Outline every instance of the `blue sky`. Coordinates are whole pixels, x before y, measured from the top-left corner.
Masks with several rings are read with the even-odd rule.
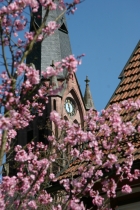
[[[78,9],[74,15],[67,16],[67,20],[70,38],[72,49],[74,55],[79,55],[85,53],[86,55],[83,59],[82,65],[78,68],[77,75],[78,80],[82,91],[84,94],[85,84],[84,80],[87,74],[90,80],[90,87],[95,106],[98,111],[104,108],[115,90],[120,81],[118,77],[134,49],[140,38],[140,0],[86,0],[78,6]]]

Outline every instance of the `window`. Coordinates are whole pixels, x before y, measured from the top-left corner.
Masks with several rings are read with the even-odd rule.
[[[68,34],[68,31],[64,23],[60,26],[59,30],[67,34]]]
[[[54,98],[53,103],[53,110],[57,111],[56,110],[56,100]]]
[[[73,122],[78,125],[79,125],[78,121],[75,119]]]
[[[27,143],[30,143],[33,139],[33,130],[29,130],[27,133]]]
[[[43,142],[41,143],[46,144],[47,139],[45,137],[45,129],[39,129],[39,142]]]

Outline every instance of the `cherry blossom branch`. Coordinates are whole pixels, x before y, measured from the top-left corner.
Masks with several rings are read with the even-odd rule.
[[[7,139],[7,130],[4,130],[2,133],[1,147],[0,152],[0,165],[2,165],[3,158],[5,151]]]
[[[6,71],[10,79],[11,77],[10,72],[9,71],[7,62],[4,48],[4,41],[2,37],[3,35],[2,31],[3,31],[2,27],[1,26],[1,20],[0,22],[0,35],[1,41],[2,51],[2,55],[4,62],[4,66],[5,64]]]

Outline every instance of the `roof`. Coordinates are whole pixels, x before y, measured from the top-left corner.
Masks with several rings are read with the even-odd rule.
[[[95,110],[95,108],[91,93],[89,85],[90,80],[89,80],[87,76],[86,77],[86,81],[85,79],[86,85],[84,97],[84,99],[86,110],[92,109]]]
[[[136,100],[140,98],[140,41],[139,41],[134,50],[132,54],[126,64],[121,73],[119,77],[121,80],[118,86],[113,94],[106,107],[107,108],[110,104],[117,103],[118,103],[125,100],[132,99],[135,101]]]
[[[113,94],[106,107],[106,108],[110,105],[115,103],[119,103],[125,100],[131,100],[135,101],[139,99],[140,99],[140,41],[139,41],[130,57],[127,62],[118,78],[122,79],[121,80],[118,86]],[[125,109],[124,108],[121,112],[121,116],[123,117],[123,121],[127,121],[131,120],[131,116],[129,114],[128,116],[128,111]],[[136,126],[137,124],[136,120],[132,123]],[[135,112],[135,116],[133,112],[133,118],[136,116],[137,112]]]

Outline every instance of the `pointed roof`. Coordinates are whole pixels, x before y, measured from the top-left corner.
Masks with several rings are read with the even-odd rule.
[[[112,96],[107,105],[115,103],[132,98],[135,100],[139,98],[140,98],[140,61],[140,41],[139,41],[134,50],[132,54],[126,64],[121,73],[119,77],[121,80],[118,86]]]
[[[60,61],[64,58],[72,54],[70,42],[67,26],[65,15],[61,16],[62,10],[61,12],[58,8],[57,10],[50,11],[47,20],[48,22],[54,20],[56,20],[60,15],[61,17],[57,23],[60,24],[60,28],[58,30],[57,29],[53,35],[49,36],[42,42],[41,49],[41,71],[45,70],[47,65],[48,67],[51,63],[51,61],[54,60],[54,62]],[[62,72],[62,77],[65,76]],[[65,75],[65,72],[64,73]]]
[[[58,10],[49,11],[46,24],[47,25],[49,21],[51,21],[56,20],[60,27],[59,29],[55,31],[55,33],[50,36],[48,36],[41,42],[39,42],[35,43],[33,48],[29,55],[28,55],[26,60],[27,64],[34,63],[36,69],[40,70],[40,72],[46,70],[46,66],[47,67],[51,65],[51,61],[54,60],[54,62],[60,61],[64,58],[72,54],[72,52],[70,42],[67,25],[65,14],[63,14],[61,10],[57,9]],[[41,20],[42,20],[44,16],[45,10],[40,6],[39,11],[33,14],[32,14],[30,26],[30,31],[33,31],[41,25]],[[65,77],[67,72],[64,70],[59,76],[59,77],[63,78]],[[56,0],[57,4],[58,0]]]
[[[108,103],[106,107],[107,109],[108,107],[108,106],[112,104],[121,102],[127,100],[131,100],[131,98],[134,102],[139,99],[140,99],[140,41],[139,41],[134,50],[123,69],[119,77],[121,80],[119,84]],[[139,122],[137,118],[137,113],[138,115],[139,111],[132,111],[128,109],[123,108],[120,113],[123,121],[125,122],[130,121],[132,122],[135,127],[139,126]],[[130,136],[129,140],[133,145],[135,149],[133,155],[134,153],[134,160],[140,160],[140,146],[139,135],[133,135],[135,136]],[[124,159],[120,160],[123,161]]]
[[[113,94],[106,107],[106,108],[111,104],[118,103],[125,100],[132,99],[135,101],[138,99],[140,99],[140,41],[139,41],[130,57],[127,62],[122,71],[119,77],[121,80],[118,86]],[[126,121],[130,120],[130,116],[127,115],[127,110],[123,110],[121,114],[123,116],[123,120]]]
[[[85,79],[86,85],[84,97],[84,100],[85,106],[87,110],[92,109],[96,110],[95,109],[95,108],[92,97],[89,85],[90,80],[88,80],[88,76],[86,76],[86,81]]]

